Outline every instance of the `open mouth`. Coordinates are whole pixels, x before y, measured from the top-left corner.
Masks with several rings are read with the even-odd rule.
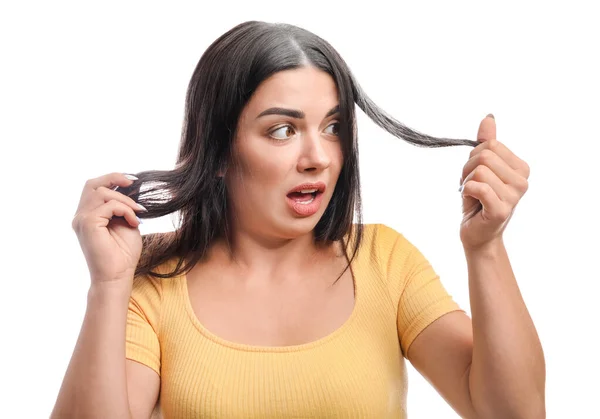
[[[287,195],[290,199],[299,204],[303,205],[307,205],[313,202],[320,193],[317,189],[310,189],[306,190],[303,190],[295,192],[292,192]]]
[[[297,216],[304,217],[311,216],[319,212],[324,193],[326,189],[326,184],[323,182],[308,182],[299,185],[289,191],[286,196],[286,200],[293,213]]]

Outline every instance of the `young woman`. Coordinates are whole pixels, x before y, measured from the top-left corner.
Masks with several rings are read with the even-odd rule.
[[[404,359],[408,359],[461,416],[469,418],[544,417],[545,366],[541,345],[520,294],[501,237],[518,201],[527,190],[528,165],[495,139],[495,121],[490,115],[481,122],[477,141],[432,138],[407,128],[378,109],[361,90],[344,61],[328,43],[308,31],[289,25],[246,21],[221,36],[206,50],[193,74],[186,99],[186,118],[176,167],[170,171],[148,171],[132,176],[114,173],[87,181],[73,223],[92,277],[84,323],[53,412],[53,418],[149,418],[154,410],[166,418],[406,417],[407,376]],[[434,147],[466,145],[475,147],[462,171],[463,219],[460,234],[468,264],[472,321],[447,293],[428,260],[405,236],[384,225],[361,225],[355,104],[385,130],[417,146]],[[140,236],[138,216],[150,218],[177,212],[182,216],[174,233]]]

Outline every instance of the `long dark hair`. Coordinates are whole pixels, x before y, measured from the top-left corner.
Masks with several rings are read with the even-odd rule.
[[[142,218],[155,218],[179,212],[179,225],[173,232],[144,235],[142,253],[135,275],[150,275],[161,278],[173,277],[187,272],[202,259],[217,238],[229,236],[226,184],[217,174],[227,166],[240,114],[259,84],[276,72],[310,65],[328,73],[333,79],[338,89],[340,120],[339,133],[343,154],[343,165],[331,201],[315,228],[316,243],[326,244],[340,241],[345,248],[349,246],[350,262],[359,249],[362,235],[362,220],[355,103],[379,126],[398,138],[420,147],[477,146],[476,140],[435,138],[410,129],[385,113],[370,100],[357,83],[346,63],[329,43],[307,30],[288,24],[248,21],[234,27],[215,40],[202,55],[193,73],[187,91],[182,136],[176,164],[174,170],[162,171],[153,170],[136,173],[138,179],[126,193],[147,208],[147,212],[137,214]],[[152,271],[155,267],[175,257],[179,260],[173,272],[161,273]]]

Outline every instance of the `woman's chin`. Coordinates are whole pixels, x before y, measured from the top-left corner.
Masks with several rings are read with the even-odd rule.
[[[286,238],[292,239],[304,236],[308,234],[312,234],[319,220],[319,217],[315,216],[314,217],[298,218],[291,218],[279,223],[279,230],[284,234]]]

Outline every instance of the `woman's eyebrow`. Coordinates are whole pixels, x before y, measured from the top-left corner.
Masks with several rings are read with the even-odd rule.
[[[266,110],[262,112],[258,115],[256,119],[260,118],[260,117],[268,115],[282,115],[287,116],[298,119],[302,119],[305,118],[305,113],[299,110],[290,109],[277,107],[273,107]],[[325,116],[327,118],[333,115],[339,111],[339,105],[336,106],[329,110]]]

